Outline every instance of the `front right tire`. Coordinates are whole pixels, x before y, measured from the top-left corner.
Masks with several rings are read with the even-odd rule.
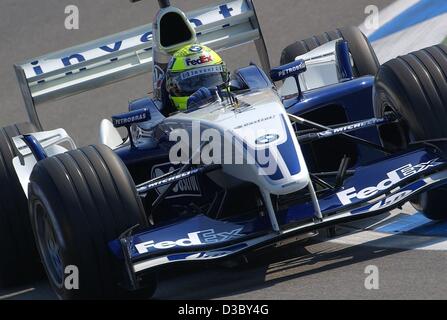
[[[338,39],[342,39],[348,42],[350,52],[354,63],[353,68],[354,76],[359,77],[367,75],[376,75],[380,65],[377,57],[370,43],[364,34],[360,31],[358,27],[351,26],[341,28],[310,37],[306,39],[295,42],[286,47],[282,52],[280,62],[283,65],[295,61],[296,57],[304,54],[328,42]]]
[[[393,59],[382,65],[376,77],[375,84],[374,110],[376,117],[383,117],[387,111],[394,113],[403,119],[399,123],[381,126],[379,130],[383,145],[389,149],[397,151],[406,149],[409,142],[447,138],[447,47],[443,45],[436,45]],[[411,201],[412,205],[427,217],[433,220],[447,220],[447,187],[442,187],[421,194]],[[447,140],[439,146],[447,152]]]

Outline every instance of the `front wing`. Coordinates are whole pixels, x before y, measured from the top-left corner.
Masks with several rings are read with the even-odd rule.
[[[185,262],[223,259],[234,255],[266,246],[325,227],[377,215],[398,207],[419,193],[442,185],[447,184],[447,161],[439,156],[435,150],[418,149],[389,157],[381,161],[357,168],[354,175],[347,179],[343,187],[320,196],[319,201],[324,217],[322,221],[314,219],[313,207],[311,203],[300,203],[278,212],[277,217],[281,227],[281,232],[273,232],[268,218],[261,215],[250,219],[238,217],[225,221],[218,221],[203,215],[197,215],[163,226],[156,227],[138,234],[127,236],[110,243],[110,247],[116,256],[124,260],[130,275],[135,278],[164,265]]]

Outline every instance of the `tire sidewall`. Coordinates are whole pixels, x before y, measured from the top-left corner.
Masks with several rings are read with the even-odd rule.
[[[408,142],[421,141],[446,137],[447,131],[441,121],[445,122],[447,120],[435,115],[439,114],[439,105],[433,105],[432,101],[437,101],[440,97],[432,94],[437,90],[426,91],[430,83],[425,83],[422,79],[433,79],[428,68],[416,57],[424,51],[428,51],[433,48],[427,48],[389,61],[382,66],[376,76],[374,90],[374,112],[376,117],[380,118],[384,116],[386,111],[392,110],[400,119],[397,129],[391,132],[383,130],[384,126],[379,126],[379,133],[383,145],[393,151],[403,151],[408,148]],[[434,220],[442,220],[447,218],[447,203],[445,199],[447,195],[447,188],[442,187],[421,193],[413,198],[410,202],[416,210],[420,211],[428,218]],[[401,145],[389,143],[399,135],[402,141]],[[434,63],[428,57],[425,63]]]
[[[37,232],[38,228],[37,224],[38,214],[36,210],[38,205],[42,207],[51,222],[56,238],[61,249],[61,256],[64,266],[76,266],[79,270],[83,270],[80,266],[80,259],[76,255],[74,251],[69,251],[71,246],[67,246],[67,243],[76,243],[76,239],[73,239],[72,235],[64,226],[68,225],[66,219],[66,215],[62,214],[65,210],[59,202],[57,193],[48,185],[39,185],[35,183],[29,183],[29,200],[30,216],[37,247],[42,260],[44,259],[45,254],[42,250],[40,236]],[[48,269],[47,264],[43,261],[43,264],[51,286],[59,299],[77,299],[76,290],[68,290],[65,287],[65,269],[64,271],[63,280],[61,285],[55,282],[53,277]],[[82,286],[83,280],[82,274],[80,274],[80,286]]]
[[[42,160],[35,166],[31,175],[28,192],[29,196],[29,207],[33,231],[35,235],[39,253],[42,259],[52,288],[60,299],[114,299],[135,298],[136,293],[139,297],[145,289],[135,293],[121,288],[120,283],[123,279],[125,269],[123,261],[114,256],[109,246],[110,241],[117,239],[121,233],[138,223],[143,227],[147,226],[146,218],[131,178],[122,162],[112,150],[101,147],[101,153],[94,153],[95,147],[91,146]],[[67,266],[75,266],[79,273],[79,290],[64,286],[54,280],[51,271],[52,267],[46,258],[51,250],[46,250],[40,235],[38,222],[41,215],[38,208],[43,208],[54,231],[54,237],[57,241],[61,260],[65,272]],[[103,204],[113,200],[114,205],[120,200],[124,209],[114,209],[114,215],[109,211],[113,207],[97,205],[94,199],[101,199]],[[154,285],[146,291],[148,296],[155,291],[156,283],[154,278]],[[87,175],[91,178],[96,177],[96,181],[89,185]],[[64,274],[64,280],[68,280],[69,274]],[[91,196],[89,199],[86,189]],[[79,157],[83,153],[85,158]],[[107,187],[102,183],[108,183]]]

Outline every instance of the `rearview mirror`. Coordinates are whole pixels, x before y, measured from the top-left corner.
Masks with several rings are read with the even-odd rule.
[[[305,72],[307,69],[306,64],[304,60],[300,59],[284,65],[274,68],[270,71],[270,78],[274,81],[280,81],[290,77],[296,77],[301,73]]]
[[[151,119],[151,115],[149,109],[145,108],[141,109],[140,109],[121,114],[112,116],[112,122],[115,128],[123,127],[127,127],[134,123],[138,123],[150,120]]]
[[[117,115],[112,116],[112,122],[114,127],[117,128],[122,127],[126,127],[131,146],[133,148],[135,148],[135,144],[134,139],[131,132],[131,128],[132,124],[140,123],[146,121],[151,120],[151,116],[150,112],[148,108],[142,108],[144,109],[139,109],[125,113]]]

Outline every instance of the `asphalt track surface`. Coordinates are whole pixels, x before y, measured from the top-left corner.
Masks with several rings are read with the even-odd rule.
[[[267,250],[251,258],[248,264],[236,267],[211,265],[200,268],[176,268],[167,270],[160,275],[160,286],[154,297],[160,299],[228,299],[375,299],[446,298],[447,279],[445,273],[447,254],[443,248],[446,233],[442,231],[433,237],[410,234],[406,237],[383,233],[374,233],[374,238],[362,229],[392,215],[388,214],[365,222],[343,226],[337,233],[357,236],[364,240],[348,238],[340,240],[327,239],[324,232],[304,245],[293,244],[276,250]],[[26,116],[12,67],[14,63],[81,43],[146,23],[151,20],[156,8],[155,1],[146,1],[132,5],[124,0],[1,0],[0,8],[0,126],[25,120]],[[270,54],[272,65],[277,65],[282,48],[296,40],[344,25],[359,25],[364,19],[364,9],[366,5],[375,4],[382,8],[393,0],[257,0],[258,12]],[[127,101],[144,95],[150,89],[150,75],[146,75],[59,101],[38,106],[45,129],[65,128],[80,145],[95,143],[97,139],[97,129],[100,119],[126,110]],[[0,289],[0,298],[25,299],[55,299],[45,279],[22,287],[5,290]],[[253,46],[247,46],[223,55],[231,69],[256,61]],[[80,10],[80,30],[68,31],[64,28],[64,7],[69,4],[77,4]],[[375,265],[379,270],[379,290],[365,290],[365,267]],[[202,0],[187,1],[177,0],[176,4],[188,11],[211,2]],[[415,250],[429,243],[439,243],[439,249]]]

